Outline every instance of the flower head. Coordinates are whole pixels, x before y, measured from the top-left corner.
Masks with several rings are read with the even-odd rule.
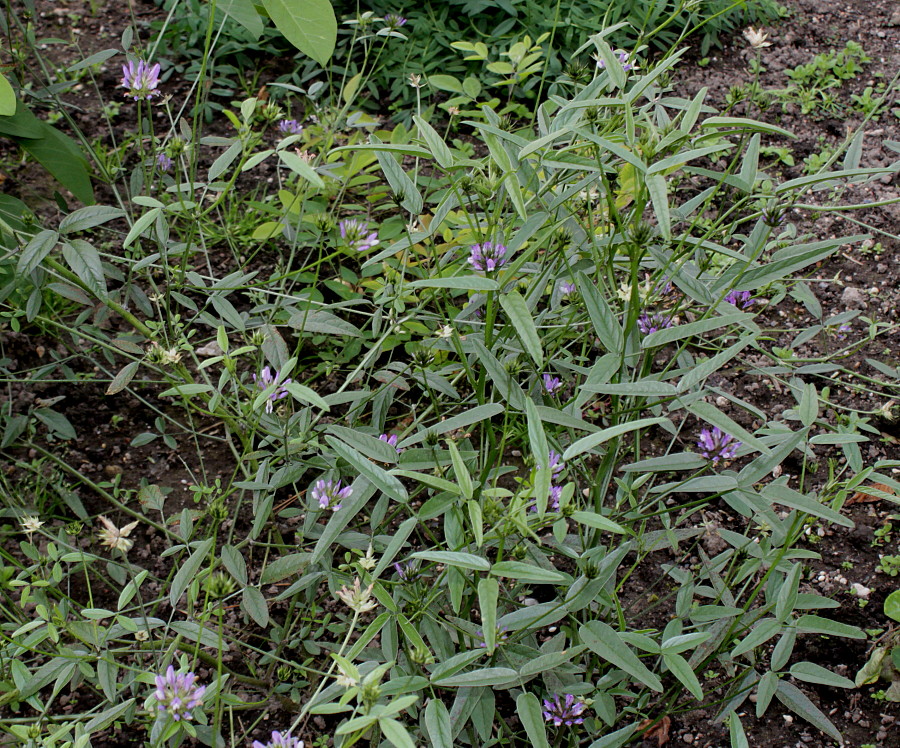
[[[543,699],[543,714],[545,721],[551,722],[558,727],[562,725],[570,726],[584,723],[582,715],[588,706],[570,693],[563,696],[557,694],[551,699]]]
[[[156,160],[158,168],[162,171],[167,171],[171,168],[173,164],[173,159],[164,152],[158,155]]]
[[[468,261],[476,271],[490,272],[498,269],[504,266],[507,262],[506,256],[507,249],[504,245],[488,241],[481,244],[476,244],[471,246],[470,255]]]
[[[771,228],[780,228],[787,222],[787,207],[773,205],[762,209],[762,217],[763,223]]]
[[[175,721],[192,719],[192,710],[202,703],[205,686],[201,686],[196,683],[196,676],[193,672],[181,673],[176,674],[172,665],[168,665],[165,675],[156,675],[155,680],[157,689],[155,695],[160,712],[168,712]]]
[[[352,486],[341,487],[341,480],[334,481],[321,479],[316,481],[311,493],[313,501],[317,501],[320,509],[330,509],[337,512],[342,506],[342,501],[349,499],[352,494]]]
[[[561,509],[562,486],[552,486],[551,484],[548,500],[547,507],[552,510],[557,512]],[[536,500],[530,504],[529,511],[533,512],[537,512]]]
[[[303,130],[303,126],[295,119],[282,119],[278,124],[278,130],[285,135],[299,134]]]
[[[358,251],[365,251],[370,249],[379,244],[378,236],[377,232],[368,233],[368,226],[367,222],[354,219],[346,219],[339,222],[340,236],[345,240],[349,247]]]
[[[29,535],[30,535],[37,531],[40,527],[46,524],[36,516],[31,515],[23,517],[20,521],[20,525],[23,531]]]
[[[271,739],[265,743],[258,741],[253,741],[252,748],[304,748],[304,741],[291,736],[290,732],[282,733],[274,730],[271,734]]]
[[[377,607],[377,601],[372,599],[371,594],[374,585],[369,585],[366,589],[362,589],[360,578],[355,578],[352,587],[343,586],[336,594],[347,606],[357,613],[361,614],[369,611]]]
[[[392,565],[398,577],[402,582],[409,583],[418,579],[421,575],[421,562],[417,559],[412,559],[404,563],[397,562]]]
[[[390,446],[394,448],[398,454],[403,451],[397,447],[398,441],[398,434],[390,434],[385,433],[380,435],[378,439],[386,443]]]
[[[143,60],[132,60],[122,67],[123,75],[121,86],[126,89],[126,96],[132,97],[135,101],[142,100],[149,100],[159,95],[159,81],[160,67],[158,63],[150,66]]]
[[[624,51],[620,51],[616,53],[618,60],[622,67],[623,71],[628,72],[633,70],[637,70],[638,66],[637,62],[631,59],[628,53]],[[605,69],[606,64],[604,59],[598,55],[595,57],[597,68],[600,69]]]
[[[560,296],[564,298],[568,297],[575,293],[577,289],[574,283],[566,282],[564,281],[559,284],[559,288]]]
[[[277,383],[280,375],[277,371],[273,374],[269,366],[265,366],[261,371],[258,379],[255,373],[252,376],[254,382],[260,390],[265,390]],[[285,385],[291,382],[291,378],[287,378],[277,386],[267,398],[266,409],[266,413],[273,413],[274,402],[287,396],[288,392]]]
[[[495,642],[498,646],[507,642],[509,638],[509,632],[506,626],[497,625],[495,628]],[[486,648],[486,643],[484,639],[483,629],[478,629],[475,634],[475,637],[478,643],[478,648]]]
[[[548,373],[544,373],[542,376],[544,390],[549,394],[552,394],[562,386],[562,382],[560,378],[552,375]]]
[[[562,459],[562,455],[554,450],[549,450],[549,467],[554,478],[558,475],[565,469],[565,465]],[[540,464],[536,467],[540,469]]]
[[[753,27],[749,27],[743,31],[743,35],[754,49],[760,49],[766,47],[771,46],[771,43],[766,41],[768,35],[762,32],[762,29],[756,29]]]
[[[638,320],[638,327],[641,333],[647,335],[665,328],[671,327],[673,323],[672,318],[660,312],[655,312],[652,314],[643,313]]]
[[[703,428],[697,441],[701,455],[716,464],[721,460],[728,460],[734,458],[742,443],[716,426],[711,430]]]
[[[749,291],[740,291],[732,290],[725,296],[724,300],[728,303],[737,308],[742,310],[746,310],[753,306],[756,302],[752,297]]]
[[[98,518],[104,527],[98,533],[101,544],[110,548],[116,550],[126,553],[133,547],[134,540],[128,537],[138,524],[137,520],[118,529],[114,524],[101,514]]]
[[[407,23],[407,19],[396,13],[388,13],[383,18],[387,28],[392,31],[396,31]]]

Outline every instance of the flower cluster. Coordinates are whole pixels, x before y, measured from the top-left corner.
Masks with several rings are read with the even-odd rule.
[[[574,283],[564,281],[559,284],[559,290],[561,298],[566,298],[570,296],[576,292],[576,287]]]
[[[383,18],[387,28],[392,31],[396,31],[407,23],[407,19],[396,13],[388,13]]]
[[[724,301],[741,310],[746,310],[753,306],[756,302],[752,297],[749,291],[740,291],[732,290],[725,296]]]
[[[274,730],[271,734],[271,739],[265,743],[258,741],[254,741],[251,748],[304,748],[304,741],[291,736],[290,732],[282,733]]]
[[[418,579],[421,575],[421,563],[419,559],[412,559],[406,562],[394,562],[393,567],[399,579],[405,583],[409,583]]]
[[[398,454],[403,451],[398,446],[398,434],[390,434],[384,433],[379,436],[378,439],[386,443],[397,451]]]
[[[729,460],[734,458],[742,443],[717,427],[711,429],[702,429],[698,440],[698,445],[701,455],[716,464],[721,460]]]
[[[252,377],[255,384],[261,390],[265,390],[278,382],[279,374],[277,371],[273,374],[269,366],[264,366],[258,379],[255,373]],[[286,397],[288,393],[285,385],[291,382],[291,378],[287,378],[277,386],[267,398],[266,409],[266,413],[272,413],[275,401]]]
[[[628,72],[636,70],[638,66],[636,61],[632,60],[627,52],[623,51],[620,51],[616,53],[618,60],[622,67],[623,71]],[[595,57],[598,70],[599,69],[605,69],[605,62],[603,58],[598,56]]]
[[[491,272],[499,269],[507,263],[506,255],[507,249],[503,244],[488,241],[481,244],[476,244],[471,246],[470,255],[468,261],[476,271]]]
[[[763,223],[770,228],[775,229],[781,228],[787,221],[787,208],[777,205],[773,205],[763,209],[762,216]]]
[[[545,721],[551,722],[557,727],[564,725],[569,726],[583,723],[585,719],[582,715],[588,706],[570,693],[563,696],[557,694],[551,699],[543,699],[543,714]]]
[[[169,155],[164,152],[159,153],[156,160],[157,166],[160,170],[165,172],[172,168],[173,163],[173,159]]]
[[[128,553],[134,544],[134,540],[129,537],[131,533],[137,526],[138,522],[136,521],[119,528],[104,516],[100,515],[98,518],[103,527],[98,533],[101,544],[115,550],[119,550],[123,553]]]
[[[166,712],[176,721],[192,719],[192,710],[202,703],[205,687],[196,684],[196,676],[193,672],[181,673],[175,673],[173,665],[169,665],[164,675],[156,675],[155,680],[157,689],[155,695],[160,712]]]
[[[349,499],[352,494],[352,486],[341,487],[341,480],[334,481],[321,479],[316,481],[312,490],[312,499],[317,502],[320,509],[329,509],[336,511],[342,508],[342,501]]]
[[[509,632],[506,626],[497,625],[495,628],[495,642],[498,646],[506,643],[509,639]],[[478,629],[475,634],[475,637],[479,648],[486,648],[486,643],[484,639],[483,629]]]
[[[357,576],[354,580],[352,587],[343,586],[340,590],[335,593],[337,597],[343,601],[349,608],[359,614],[370,611],[377,607],[377,601],[372,598],[373,584],[364,589],[361,584],[360,580]]]
[[[638,327],[641,333],[647,335],[672,326],[673,322],[672,318],[660,312],[655,312],[652,314],[643,313],[638,320]]]
[[[150,66],[143,60],[132,60],[122,67],[123,75],[121,86],[126,89],[126,96],[132,97],[135,101],[142,100],[149,100],[159,95],[159,81],[160,67],[158,63]]]
[[[303,130],[303,126],[295,119],[282,119],[278,124],[278,130],[285,135],[299,134]]]
[[[368,226],[367,222],[354,219],[344,219],[339,224],[340,234],[343,240],[347,243],[349,247],[358,251],[365,251],[371,249],[379,243],[377,231],[368,233]]]
[[[548,373],[544,373],[542,377],[544,390],[549,394],[551,394],[558,390],[562,385],[561,379]]]
[[[551,485],[549,492],[547,507],[553,511],[559,512],[561,507],[562,486],[557,486]],[[528,510],[532,512],[537,512],[537,507],[536,502],[532,502]]]

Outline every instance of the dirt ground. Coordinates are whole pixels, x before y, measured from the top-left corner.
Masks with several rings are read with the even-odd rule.
[[[125,486],[135,488],[139,476],[174,490],[170,500],[190,508],[192,501],[188,486],[201,478],[188,450],[171,449],[160,438],[141,447],[129,446],[136,435],[152,429],[155,415],[132,397],[105,398],[103,385],[50,383],[14,389],[15,408],[22,411],[37,398],[65,397],[59,406],[78,427],[80,439],[66,449],[66,462],[97,482],[121,475]],[[789,0],[790,16],[769,31],[771,45],[761,50],[762,88],[783,88],[787,82],[783,70],[808,62],[816,54],[858,40],[872,61],[857,79],[843,84],[841,102],[882,80],[890,80],[900,67],[900,7],[894,0]],[[823,307],[825,316],[853,309],[877,322],[900,323],[900,203],[854,213],[851,220],[799,210],[792,218],[801,233],[810,232],[819,238],[867,232],[873,235],[871,243],[848,246],[809,273],[809,286]],[[896,579],[876,570],[882,555],[900,553],[896,536],[881,542],[877,534],[897,509],[892,502],[859,502],[845,509],[855,528],[813,527],[809,547],[822,554],[822,562],[812,562],[803,588],[831,597],[841,605],[829,617],[867,629],[888,629],[891,624],[882,614],[883,599],[897,587]],[[849,370],[872,378],[866,385],[875,392],[859,391],[853,376],[811,375],[818,388],[830,383],[835,415],[860,410],[880,434],[862,451],[866,466],[880,459],[900,459],[900,427],[884,404],[900,398],[900,384],[866,362],[873,358],[891,367],[900,366],[900,333],[896,329],[852,351],[840,363]],[[885,682],[853,692],[796,683],[838,725],[850,747],[897,748],[900,744],[899,706],[875,697]],[[802,175],[803,158],[841,141],[862,119],[859,114],[816,117],[776,103],[764,112],[740,103],[732,113],[765,119],[793,132],[798,138],[785,143],[771,137],[764,145],[791,147],[796,165],[774,164],[769,168],[789,179]],[[127,4],[101,3],[97,15],[90,14],[88,3],[72,2],[38,2],[38,36],[75,36],[82,46],[76,60],[111,46],[131,20]],[[711,54],[707,64],[691,56],[672,82],[678,95],[693,96],[701,86],[709,87],[709,103],[722,107],[732,86],[750,81],[748,65],[755,53],[740,36]],[[752,700],[740,709],[752,748],[824,748],[835,743],[775,702],[761,720],[754,719]],[[793,399],[775,380],[752,370],[752,361],[723,373],[717,387],[771,413],[793,408]],[[716,705],[704,709],[673,715],[667,745],[724,748],[728,743],[727,731],[715,721]],[[805,637],[796,654],[852,678],[867,658],[867,642]],[[54,341],[3,331],[0,345],[7,370],[23,372],[50,363],[53,351],[67,355]],[[895,91],[893,105],[876,121],[868,121],[861,166],[887,166],[900,156],[883,142],[900,142],[900,112]],[[760,324],[776,330],[774,345],[788,346],[796,332],[816,322],[803,304],[789,297],[763,310]],[[48,217],[54,211],[38,169],[5,163],[5,188]],[[233,470],[233,458],[213,424],[208,425],[204,464],[207,484]],[[844,195],[844,203],[876,202],[900,197],[900,184],[895,174],[852,189]],[[89,137],[99,137],[95,92],[88,86],[71,99],[75,120]],[[139,540],[138,563],[149,565],[165,546],[164,538],[152,531]],[[130,7],[140,27],[159,15],[158,9],[148,0],[135,0]],[[824,335],[798,347],[797,355],[814,359],[830,352]],[[111,99],[121,76],[112,64],[97,79]],[[713,506],[705,519],[725,528],[732,520],[727,506]],[[810,485],[824,484],[827,457],[841,458],[839,451],[823,452]],[[868,325],[858,317],[846,333],[849,341],[864,339]],[[81,498],[89,512],[109,511],[104,503],[86,491]],[[60,45],[49,53],[57,59],[73,54]],[[648,587],[658,575],[647,568],[641,577]],[[852,589],[856,584],[871,591],[863,598]],[[659,552],[658,563],[672,563],[673,557]],[[822,192],[808,196],[811,202],[823,199]],[[154,400],[152,387],[142,396]],[[800,464],[785,468],[800,473]]]

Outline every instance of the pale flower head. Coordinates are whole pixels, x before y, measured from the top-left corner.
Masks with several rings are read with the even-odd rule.
[[[130,533],[139,525],[137,521],[128,524],[119,529],[114,524],[101,514],[98,518],[104,527],[99,530],[98,534],[101,544],[110,548],[116,550],[126,553],[133,547],[134,540],[129,538]]]
[[[771,46],[771,43],[767,41],[768,35],[763,33],[762,29],[756,29],[751,26],[743,31],[743,35],[754,49],[760,49],[766,47]]]
[[[23,531],[30,535],[38,530],[45,523],[36,516],[24,516],[20,521],[21,526]]]
[[[371,594],[373,589],[373,585],[369,585],[366,589],[362,589],[360,580],[357,576],[354,580],[352,588],[344,586],[336,593],[337,597],[343,601],[346,605],[354,611],[359,614],[373,610],[377,605],[377,601],[371,598]]]

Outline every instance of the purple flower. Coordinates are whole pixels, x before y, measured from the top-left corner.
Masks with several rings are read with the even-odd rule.
[[[154,96],[158,96],[160,66],[158,63],[150,66],[143,60],[132,60],[122,67],[123,75],[121,86],[126,89],[126,95],[131,97],[136,101],[144,99],[149,100]]]
[[[384,21],[388,29],[394,31],[405,25],[407,23],[407,19],[396,13],[389,13],[384,16]]]
[[[298,134],[303,131],[303,127],[296,119],[283,119],[278,124],[278,130],[282,133],[286,135]]]
[[[772,228],[778,228],[784,225],[787,219],[787,207],[783,207],[776,205],[762,209],[762,219],[764,224]]]
[[[271,734],[271,740],[264,744],[259,741],[254,741],[251,748],[304,748],[304,742],[290,735],[290,732],[282,733],[274,730]]]
[[[576,287],[574,283],[566,282],[564,281],[559,284],[559,288],[560,296],[564,298],[569,296],[576,292]]]
[[[402,450],[397,447],[398,441],[398,434],[389,434],[391,435],[385,433],[380,435],[378,439],[386,443],[395,449],[399,455]]]
[[[659,312],[656,312],[651,315],[645,313],[640,316],[638,320],[638,327],[641,333],[647,335],[665,328],[671,327],[673,323],[671,317]]]
[[[547,507],[550,509],[557,512],[560,510],[560,506],[562,491],[562,486],[551,486],[550,488]],[[533,512],[537,512],[536,500],[529,506],[529,511]]]
[[[377,232],[372,232],[367,235],[368,225],[365,221],[361,221],[356,219],[345,219],[340,222],[339,227],[341,236],[351,248],[359,251],[363,251],[371,249],[379,243]]]
[[[724,301],[741,310],[746,310],[753,306],[756,302],[752,297],[749,291],[740,291],[732,290],[725,296]]]
[[[175,721],[192,719],[192,710],[202,703],[205,686],[196,685],[196,676],[193,672],[181,673],[176,674],[172,665],[169,665],[164,676],[160,675],[155,676],[156,688],[155,697],[158,703],[159,712],[168,712]]]
[[[489,241],[482,244],[476,244],[471,246],[471,253],[468,261],[476,271],[491,272],[504,266],[507,261],[505,256],[507,249],[504,245]]]
[[[587,707],[585,703],[577,699],[571,694],[567,694],[563,697],[557,694],[551,699],[543,699],[543,714],[545,721],[551,722],[557,727],[563,725],[570,726],[584,723],[582,715]]]
[[[629,61],[629,57],[628,53],[624,51],[621,51],[617,53],[618,60],[622,67],[623,71],[628,72],[637,68],[637,64],[635,62]],[[602,57],[597,57],[597,66],[600,70],[605,68],[605,62]]]
[[[330,509],[334,512],[342,508],[342,501],[349,499],[352,494],[352,486],[341,487],[341,480],[334,482],[330,480],[326,481],[321,479],[316,481],[312,490],[312,499],[318,503],[320,509]]]
[[[835,331],[837,339],[842,340],[846,339],[846,334],[852,330],[852,326],[848,323],[843,323],[837,327]]]
[[[264,366],[258,379],[255,373],[252,377],[254,382],[260,390],[265,390],[278,382],[279,375],[277,370],[273,376],[269,366]],[[266,405],[266,413],[272,413],[274,406],[274,402],[287,396],[288,393],[284,385],[293,381],[289,378],[279,384],[269,396]]]
[[[549,466],[553,477],[558,476],[565,468],[561,454],[551,449],[549,452]],[[537,465],[538,469],[540,469],[541,465]]]
[[[548,373],[544,373],[542,377],[544,390],[549,394],[552,394],[562,386],[562,382],[560,378],[552,375]]]
[[[419,559],[412,559],[403,563],[397,562],[393,564],[393,568],[402,582],[407,583],[414,581],[420,577],[420,571],[421,563]]]
[[[173,163],[172,158],[165,153],[160,153],[156,159],[158,168],[162,171],[168,171],[172,167]]]
[[[715,464],[722,460],[733,459],[742,443],[716,426],[711,430],[702,428],[698,441],[701,455],[710,460]]]

